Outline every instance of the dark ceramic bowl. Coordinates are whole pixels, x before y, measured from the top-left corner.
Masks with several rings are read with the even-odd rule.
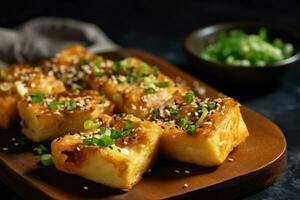
[[[274,82],[279,80],[285,72],[298,65],[300,60],[300,38],[299,34],[289,29],[274,25],[250,22],[237,22],[233,23],[225,23],[208,26],[195,30],[186,37],[184,44],[185,50],[193,67],[192,71],[198,73],[205,73],[224,82],[242,85],[256,85]],[[207,45],[215,42],[217,37],[220,32],[226,32],[235,29],[239,29],[243,30],[247,33],[257,33],[261,27],[267,27],[269,38],[279,38],[294,45],[294,52],[292,57],[264,67],[249,67],[235,66],[207,61],[198,56]]]

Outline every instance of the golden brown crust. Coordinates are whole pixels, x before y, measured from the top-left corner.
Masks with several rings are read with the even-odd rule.
[[[89,118],[94,119],[101,113],[112,114],[114,105],[104,97],[99,95],[97,91],[85,91],[81,92],[76,91],[72,92],[66,92],[50,96],[46,96],[42,102],[33,103],[29,97],[18,102],[18,107],[19,113],[21,117],[23,126],[22,132],[28,137],[34,141],[38,141],[50,139],[53,139],[63,134],[83,130],[83,124],[85,119]],[[72,109],[68,109],[67,103],[73,100],[74,106]],[[59,106],[55,107],[50,107],[54,103],[59,103]]]
[[[5,73],[5,77],[0,80],[0,102],[1,108],[0,110],[2,118],[0,121],[0,128],[8,128],[10,124],[13,120],[17,118],[17,103],[21,97],[25,97],[29,94],[39,92],[46,94],[52,94],[59,93],[65,90],[63,83],[52,76],[45,76],[39,68],[35,68],[28,65],[13,65],[3,69],[3,73]],[[17,87],[21,87],[21,91],[17,91]]]
[[[231,98],[225,98],[220,101],[220,109],[215,112],[207,119],[209,123],[205,123],[201,126],[197,128],[194,134],[190,135],[180,128],[174,128],[173,124],[164,123],[165,130],[161,139],[161,152],[167,157],[174,160],[193,163],[204,166],[214,166],[222,164],[230,152],[237,146],[244,141],[249,134],[240,112],[239,104]]]
[[[156,156],[159,138],[161,133],[159,126],[147,121],[142,121],[136,118],[130,118],[134,125],[134,131],[130,134],[135,136],[135,139],[128,137],[116,140],[114,145],[107,147],[83,144],[83,138],[87,137],[92,134],[95,134],[94,131],[86,131],[82,133],[73,135],[68,135],[59,138],[53,141],[51,147],[56,168],[65,172],[77,174],[103,184],[122,189],[129,189],[140,180],[143,173],[149,168]],[[116,116],[112,117],[104,115],[100,115],[98,121],[100,120],[105,126],[118,129],[124,125],[124,121],[128,121],[128,118],[120,117]],[[149,132],[153,133],[150,136]]]

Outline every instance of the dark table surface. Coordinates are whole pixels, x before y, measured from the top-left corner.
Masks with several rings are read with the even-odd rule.
[[[278,2],[272,1],[234,1],[226,2],[214,0],[200,2],[187,0],[178,2],[174,1],[154,1],[148,2],[144,0],[140,1],[122,1],[105,0],[101,1],[72,3],[59,1],[46,1],[18,2],[10,1],[11,5],[0,13],[0,26],[13,27],[35,16],[64,16],[91,22],[100,26],[114,41],[122,46],[140,48],[155,54],[188,71],[193,67],[188,64],[182,48],[182,42],[185,35],[192,30],[202,25],[225,21],[248,20],[280,23],[300,31],[300,17],[299,12],[300,4],[296,1],[282,1]],[[300,191],[300,125],[299,121],[300,105],[300,66],[285,75],[278,86],[258,93],[256,88],[248,89],[250,95],[244,96],[244,89],[232,91],[227,88],[205,77],[198,75],[201,79],[213,84],[217,89],[237,98],[242,103],[275,122],[283,130],[288,143],[288,166],[284,174],[271,186],[248,196],[243,199],[299,199]],[[22,199],[16,194],[0,181],[0,199]]]

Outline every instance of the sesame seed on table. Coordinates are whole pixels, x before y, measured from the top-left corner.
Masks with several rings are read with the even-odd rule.
[[[14,27],[34,16],[67,16],[97,24],[107,33],[109,37],[121,46],[137,47],[155,54],[187,71],[191,69],[182,50],[182,41],[185,35],[192,30],[202,25],[216,23],[221,21],[244,20],[261,20],[281,23],[294,28],[299,31],[299,1],[279,1],[275,3],[270,0],[254,3],[250,1],[236,1],[226,2],[221,0],[207,1],[184,1],[180,2],[168,1],[153,2],[143,1],[132,3],[121,1],[102,0],[101,4],[95,1],[89,6],[87,11],[82,9],[82,2],[72,2],[72,9],[59,9],[63,7],[70,7],[69,2],[58,1],[18,2],[10,0],[0,14],[0,27]],[[244,198],[248,200],[261,199],[271,199],[275,196],[278,200],[297,199],[300,192],[300,173],[299,169],[300,157],[300,134],[300,126],[298,122],[300,107],[300,69],[296,68],[284,76],[281,84],[275,89],[259,94],[253,94],[253,91],[247,91],[248,95],[242,94],[237,91],[231,91],[226,87],[215,84],[216,88],[229,96],[233,95],[243,104],[274,121],[284,131],[288,144],[288,166],[282,177],[270,187],[252,194]],[[0,187],[0,193],[1,199],[22,199],[14,191],[1,182]],[[211,79],[200,74],[192,74],[212,84]],[[7,147],[1,147],[1,150],[7,150]],[[123,20],[119,21],[121,15]]]

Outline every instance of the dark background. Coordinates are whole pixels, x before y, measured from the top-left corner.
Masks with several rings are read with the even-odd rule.
[[[111,39],[121,46],[141,48],[157,55],[188,71],[190,67],[183,52],[182,43],[185,35],[197,27],[219,22],[248,20],[277,23],[300,31],[300,1],[243,1],[239,0],[229,1],[214,0],[200,1],[193,0],[175,1],[150,1],[140,0],[132,1],[101,0],[95,1],[21,1],[9,0],[1,4],[0,21],[0,26],[12,28],[34,17],[41,16],[49,16],[68,17],[97,24],[104,30]],[[282,177],[274,184],[268,188],[257,192],[244,199],[300,199],[300,125],[299,121],[300,105],[300,68],[298,67],[285,75],[278,87],[255,95],[242,98],[242,90],[228,92],[243,103],[272,120],[281,127],[286,136],[288,143],[288,168]],[[21,199],[13,191],[0,182],[0,199]],[[226,86],[218,85],[217,89],[227,92]],[[251,93],[259,88],[246,88]]]

